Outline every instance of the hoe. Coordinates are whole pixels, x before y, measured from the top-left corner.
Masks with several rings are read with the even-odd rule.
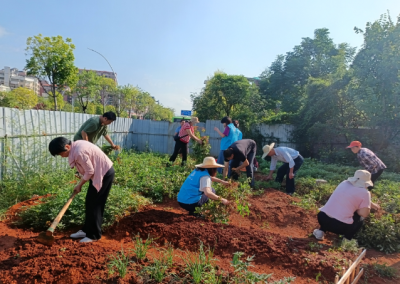
[[[41,232],[38,237],[37,241],[43,244],[48,246],[52,246],[54,242],[55,238],[54,239],[53,233],[58,224],[74,198],[76,194],[77,193],[73,193],[70,197],[57,216],[54,220],[53,222],[46,232]]]

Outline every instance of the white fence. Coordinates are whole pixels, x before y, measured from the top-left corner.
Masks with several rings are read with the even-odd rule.
[[[64,136],[71,139],[82,124],[93,115],[57,111],[29,110],[21,111],[17,109],[0,108],[0,164],[1,168],[0,175],[0,180],[5,172],[23,174],[21,170],[24,166],[35,167],[44,163],[50,163],[56,167],[67,167],[67,161],[51,157],[47,149],[49,141],[58,136]],[[134,148],[140,151],[150,150],[156,152],[168,154],[172,154],[175,143],[173,136],[179,124],[161,121],[140,120],[125,118],[119,118],[109,126],[109,134],[115,144],[128,149]],[[213,128],[217,127],[223,132],[222,124],[218,121],[211,120],[197,125],[202,136],[210,136],[211,152],[213,156],[218,156],[221,137]],[[288,125],[261,125],[256,127],[263,135],[279,137],[281,145],[288,145],[289,137],[292,127]],[[108,143],[101,139],[98,144]],[[201,131],[204,127],[205,132]]]

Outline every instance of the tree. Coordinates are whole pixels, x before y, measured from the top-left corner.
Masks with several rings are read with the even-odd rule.
[[[105,113],[106,106],[109,100],[110,95],[114,93],[116,88],[116,83],[113,79],[104,77],[101,77],[99,84],[100,86],[100,99],[103,106],[103,113]]]
[[[53,98],[54,104],[54,110],[58,110],[57,96],[56,92],[62,92],[66,86],[75,86],[77,78],[77,69],[74,65],[74,56],[73,51],[76,47],[68,37],[65,42],[61,36],[51,37],[43,37],[40,33],[39,35],[27,38],[27,46],[26,50],[31,56],[28,60],[25,68],[28,75],[35,76],[39,79],[40,84],[47,79],[51,86],[49,96]]]
[[[218,120],[225,116],[229,116],[233,118],[241,120],[241,125],[247,129],[249,129],[251,124],[256,123],[260,123],[262,118],[265,114],[264,109],[265,104],[259,95],[258,88],[255,84],[250,83],[244,76],[232,75],[228,75],[217,71],[213,77],[209,79],[205,87],[200,94],[192,94],[191,97],[193,104],[193,109],[197,114],[200,121],[204,121],[208,119],[216,119]]]
[[[36,109],[40,109],[53,110],[55,109],[55,102],[58,102],[58,109],[63,109],[66,103],[63,98],[63,95],[58,92],[56,92],[56,97],[55,101],[52,97],[39,97],[39,99]]]
[[[82,113],[86,113],[88,105],[90,101],[94,102],[98,101],[101,87],[100,84],[101,77],[96,74],[96,72],[89,70],[82,70],[78,76],[78,81],[74,87],[72,88],[72,92],[76,94],[77,101],[82,109]]]
[[[152,107],[156,104],[155,100],[149,93],[144,91],[140,91],[140,92],[137,96],[135,104],[133,109],[135,113],[139,116],[145,117],[147,113],[149,113]]]
[[[366,24],[365,31],[355,27],[356,32],[364,35],[364,43],[355,58],[352,66],[354,71],[354,77],[352,81],[351,95],[352,95],[358,108],[362,110],[363,121],[362,125],[373,129],[379,132],[380,144],[379,149],[385,148],[400,132],[400,79],[399,75],[400,65],[400,16],[395,24],[388,14],[384,14],[375,22]]]
[[[0,92],[0,105],[6,107],[24,109],[30,109],[36,106],[38,102],[38,97],[34,91],[30,89],[21,87],[20,87],[8,92]]]

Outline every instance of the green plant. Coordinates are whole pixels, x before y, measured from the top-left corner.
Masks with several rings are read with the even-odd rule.
[[[168,268],[167,262],[168,262],[165,256],[161,255],[159,259],[154,257],[153,260],[152,264],[146,267],[144,267],[142,271],[149,274],[151,279],[155,279],[154,280],[159,283],[162,282],[166,275],[166,272]]]
[[[213,252],[210,248],[205,250],[202,242],[200,242],[199,253],[194,253],[187,251],[185,257],[181,257],[186,266],[186,270],[192,278],[194,283],[196,284],[200,283],[203,278],[204,274],[212,269],[213,269],[213,264],[216,259],[213,258]]]
[[[144,260],[151,244],[152,244],[154,240],[148,236],[148,237],[144,242],[138,233],[137,237],[136,235],[134,241],[135,245],[133,251],[135,253],[137,260]]]
[[[358,244],[356,239],[348,240],[344,238],[343,237],[341,244],[340,243],[340,248],[344,251],[351,252],[356,254],[358,253],[360,249],[359,250]]]
[[[209,156],[210,154],[211,146],[209,142],[209,136],[202,136],[201,138],[200,131],[199,132],[196,125],[194,128],[194,135],[202,140],[202,144],[195,142],[192,147],[192,151],[191,155],[195,161],[197,163],[201,163],[205,157]],[[206,131],[203,127],[202,132]]]
[[[397,278],[397,270],[393,267],[388,266],[386,263],[381,264],[375,263],[371,265],[373,269],[380,277],[389,278]]]
[[[291,283],[295,281],[296,277],[284,277],[284,279],[279,280],[269,283],[272,284],[287,284]]]
[[[255,256],[247,257],[245,261],[241,260],[241,257],[245,254],[242,252],[237,252],[235,253],[234,254],[232,262],[231,260],[231,265],[234,269],[235,276],[233,278],[233,282],[236,283],[245,283],[252,284],[267,280],[268,279],[273,275],[271,274],[259,274],[254,272],[248,271],[248,268],[252,266],[251,263],[253,261],[254,257]]]
[[[116,256],[113,255],[109,256],[110,260],[107,265],[108,267],[108,274],[110,275],[114,274],[115,270],[117,270],[120,277],[123,278],[126,276],[128,269],[129,264],[132,262],[129,257],[129,255],[124,252],[123,248],[121,248],[121,251],[117,252]]]

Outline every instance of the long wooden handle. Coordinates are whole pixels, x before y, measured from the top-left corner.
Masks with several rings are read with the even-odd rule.
[[[76,194],[75,191],[70,197],[57,216],[54,220],[50,227],[49,226],[48,231],[53,232],[54,232],[55,227],[56,228],[64,214],[68,208],[74,198]]]

